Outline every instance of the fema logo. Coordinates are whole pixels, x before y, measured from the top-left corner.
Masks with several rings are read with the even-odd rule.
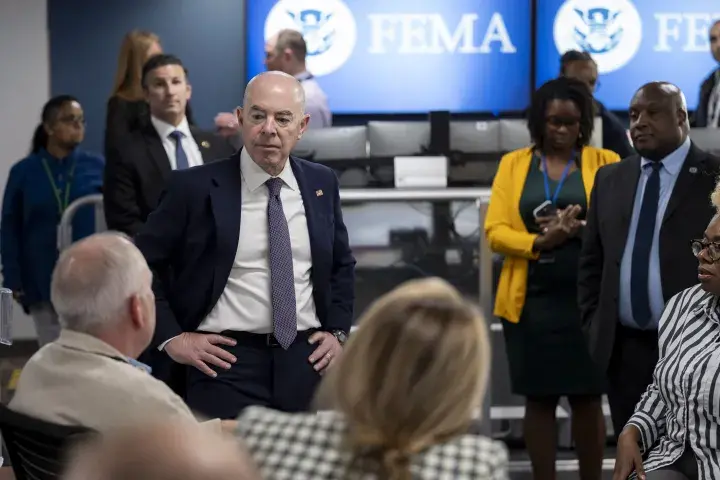
[[[632,59],[639,49],[642,38],[642,22],[636,7],[628,0],[566,0],[557,13],[553,30],[556,47],[561,54],[569,50],[577,50],[589,52],[597,63],[599,73],[604,74],[620,69]]]
[[[270,11],[266,20],[264,33],[266,41],[282,29],[292,29],[302,32],[307,45],[308,53],[306,61],[308,69],[313,75],[318,76],[326,75],[339,69],[350,57],[354,49],[356,41],[356,26],[354,18],[348,7],[340,0],[279,0]]]

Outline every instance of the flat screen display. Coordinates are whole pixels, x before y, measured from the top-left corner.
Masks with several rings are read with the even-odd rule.
[[[709,26],[720,17],[720,0],[539,0],[537,5],[536,72],[537,86],[558,75],[560,55],[571,49],[589,51],[598,65],[600,84],[595,96],[611,110],[626,110],[635,91],[649,81],[669,81],[679,86],[685,93],[690,110],[696,109],[701,82],[718,66],[710,54]]]
[[[348,114],[389,113],[422,113],[434,110],[450,110],[456,112],[491,112],[518,111],[527,107],[530,93],[531,33],[530,0],[278,0],[248,0],[246,4],[246,70],[249,78],[265,70],[264,43],[281,29],[291,28],[302,32],[308,47],[307,66],[327,95],[333,113]]]

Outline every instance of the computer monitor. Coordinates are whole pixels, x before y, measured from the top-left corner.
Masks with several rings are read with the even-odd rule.
[[[500,123],[496,120],[490,120],[488,121],[452,121],[450,124],[450,146],[451,150],[466,153],[492,153],[501,151],[500,144]]]
[[[710,128],[694,128],[690,130],[690,138],[698,147],[706,151],[717,155],[720,154],[720,129]]]
[[[500,150],[507,152],[530,146],[531,140],[527,125],[527,121],[523,119],[504,119],[499,121],[500,125]]]
[[[363,158],[367,157],[367,126],[350,126],[348,127],[336,127],[308,129],[299,140],[292,153],[296,156],[316,161],[327,160],[341,160]]]
[[[413,155],[420,155],[430,144],[430,122],[403,122],[381,121],[370,121],[367,126],[367,133],[369,145],[369,153],[371,157],[389,157]]]

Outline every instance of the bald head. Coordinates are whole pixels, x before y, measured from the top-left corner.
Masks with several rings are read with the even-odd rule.
[[[687,113],[687,106],[685,96],[679,87],[671,83],[667,82],[656,81],[654,82],[647,83],[639,88],[635,95],[641,95],[660,100],[665,100],[672,103],[674,107],[682,109]]]
[[[630,107],[630,132],[636,151],[645,158],[657,161],[661,160],[678,148],[685,142],[689,129],[689,119],[685,97],[680,88],[673,84],[666,82],[652,82],[642,86],[633,96]]]
[[[243,107],[246,108],[252,105],[253,99],[258,97],[263,98],[274,94],[287,95],[293,100],[291,105],[287,105],[291,108],[296,107],[301,114],[304,113],[305,103],[305,95],[304,90],[300,82],[293,76],[280,71],[269,71],[258,74],[247,83],[243,99]]]
[[[181,422],[170,424],[146,425],[126,429],[98,437],[77,450],[71,460],[64,480],[207,480],[260,480],[260,476],[246,451],[237,440],[213,432],[205,425]]]
[[[255,163],[272,176],[277,176],[284,168],[291,151],[304,132],[310,119],[304,112],[305,104],[304,90],[300,82],[291,75],[278,71],[269,71],[260,74],[250,80],[245,91],[242,108],[238,112],[238,121],[241,125],[244,148]]]
[[[150,271],[142,254],[126,236],[118,233],[103,233],[93,235],[77,242],[61,253],[53,273],[51,284],[51,298],[61,324],[65,328],[92,334],[109,329],[115,329],[121,321],[132,314],[132,302],[140,297],[152,296]],[[154,307],[152,313],[153,318],[143,320],[153,323],[146,328],[154,327]],[[152,312],[140,312],[147,316]]]

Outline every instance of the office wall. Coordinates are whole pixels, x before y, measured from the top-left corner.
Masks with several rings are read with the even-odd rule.
[[[84,106],[88,124],[85,148],[98,152],[102,150],[107,99],[112,88],[120,44],[124,33],[136,28],[150,30],[160,35],[165,51],[179,55],[189,70],[193,91],[192,106],[196,122],[202,127],[211,129],[214,116],[221,111],[230,111],[240,104],[244,87],[244,0],[48,0],[48,15],[51,49],[50,53],[52,94],[68,93],[77,96]]]
[[[2,155],[0,159],[0,185],[5,186],[9,170],[13,164],[27,154],[32,134],[38,123],[42,106],[48,100],[49,90],[48,37],[46,0],[0,0],[0,87],[0,104],[2,108],[0,115],[0,145],[2,145]],[[14,336],[19,339],[36,337],[31,320],[17,306],[14,310]]]

